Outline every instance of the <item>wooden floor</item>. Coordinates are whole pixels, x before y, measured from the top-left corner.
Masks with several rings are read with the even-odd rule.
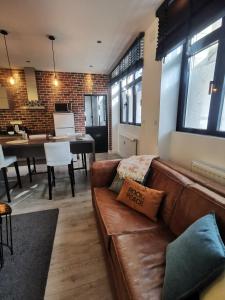
[[[45,295],[45,300],[62,300],[66,299],[83,300],[108,300],[112,299],[110,288],[101,246],[97,231],[96,224],[91,202],[91,196],[89,184],[89,180],[85,175],[83,171],[76,171],[76,193],[75,198],[72,198],[68,176],[65,168],[59,168],[56,173],[56,187],[53,196],[53,200],[48,200],[47,178],[46,174],[38,175],[34,176],[34,182],[30,184],[27,176],[23,176],[23,189],[15,188],[12,192],[12,204],[13,214],[18,214],[55,208],[59,208],[59,215],[53,250]],[[118,158],[109,154],[97,155],[97,159],[105,159]],[[21,169],[22,173],[27,171]]]

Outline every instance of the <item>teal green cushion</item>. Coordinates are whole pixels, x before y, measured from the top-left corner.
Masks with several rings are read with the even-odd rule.
[[[194,223],[181,235],[174,241],[168,245],[166,253],[166,266],[163,290],[163,300],[171,300],[186,299],[206,286],[218,276],[225,268],[225,248],[220,236],[220,234],[216,223],[215,214],[211,213],[201,218]]]
[[[114,192],[118,194],[119,194],[120,191],[124,182],[124,179],[120,178],[118,173],[117,173],[113,180],[113,181],[110,186],[109,189]]]

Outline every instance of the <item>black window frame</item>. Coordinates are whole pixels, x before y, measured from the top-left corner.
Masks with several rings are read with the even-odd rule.
[[[124,78],[120,80],[119,85],[119,92],[120,110],[120,124],[124,124],[137,126],[141,126],[141,123],[137,123],[136,120],[136,107],[137,103],[136,98],[137,100],[136,94],[136,90],[135,88],[138,83],[142,82],[142,76],[141,76],[136,79],[135,78],[135,74],[138,70],[142,69],[143,72],[143,68],[139,68],[125,76],[127,78],[131,75],[133,74],[134,78],[134,80],[128,84],[124,85],[126,86],[122,88],[122,81]],[[129,102],[127,102],[127,108],[126,117],[126,121],[123,120],[123,105],[122,96],[123,88],[127,90],[130,88],[132,88],[133,100],[133,122],[129,122]]]
[[[94,128],[98,127],[96,128],[103,127],[108,127],[108,96],[107,94],[103,94],[97,93],[99,94],[94,94],[86,93],[88,94],[84,94],[84,112],[85,114],[86,104],[85,97],[88,96],[86,97],[91,97],[91,108],[93,112],[93,103],[92,98],[94,97],[98,97],[103,96],[105,99],[105,111],[106,115],[105,116],[105,120],[103,120],[107,123],[104,125],[93,125],[93,116],[91,117],[92,121],[92,125],[90,126],[86,126],[86,114],[85,117],[85,128]]]
[[[183,46],[183,51],[181,71],[180,85],[178,106],[177,121],[177,126],[176,130],[180,132],[184,132],[205,135],[216,136],[221,137],[225,137],[225,131],[220,131],[219,128],[223,107],[225,100],[225,54],[225,17],[222,17],[222,26],[191,45],[191,40],[193,36],[186,38],[185,42]],[[213,81],[215,82],[215,86],[218,88],[218,92],[212,93],[209,111],[208,120],[208,124],[207,129],[201,129],[191,128],[185,127],[185,120],[187,101],[188,90],[189,80],[189,58],[193,55],[203,50],[211,45],[216,42],[218,40],[218,48],[215,68]],[[208,26],[204,26],[203,30],[205,28]],[[211,21],[208,25],[212,24]],[[199,33],[202,30],[198,30]]]

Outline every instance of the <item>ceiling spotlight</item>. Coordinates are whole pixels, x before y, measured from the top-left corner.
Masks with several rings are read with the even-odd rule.
[[[55,67],[55,58],[54,47],[53,42],[55,41],[55,37],[52,35],[48,35],[48,38],[51,42],[52,55],[53,63],[54,73],[53,84],[56,88],[59,84],[59,82],[56,74]]]
[[[10,60],[9,55],[7,44],[6,37],[8,34],[9,33],[5,30],[0,30],[0,32],[3,36],[5,46],[6,54],[8,62],[9,67],[11,74],[11,76],[9,78],[9,83],[12,85],[16,84],[14,83],[16,82],[14,77],[13,76],[11,64]]]
[[[100,40],[98,40],[97,43],[100,44],[103,42]]]
[[[91,68],[95,67],[93,65],[89,65],[90,69]]]
[[[26,63],[30,63],[31,61],[30,60],[26,60]]]

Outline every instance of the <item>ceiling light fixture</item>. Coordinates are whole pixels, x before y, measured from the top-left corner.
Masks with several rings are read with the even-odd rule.
[[[100,40],[98,40],[97,43],[100,44],[103,42]]]
[[[0,32],[3,36],[5,46],[6,54],[8,62],[9,67],[11,74],[11,76],[9,78],[9,83],[12,85],[16,84],[14,83],[16,82],[14,77],[13,76],[11,65],[10,59],[9,56],[7,44],[6,37],[8,34],[9,33],[5,30],[1,30]]]
[[[55,60],[54,45],[55,37],[52,35],[48,35],[48,39],[52,42],[51,43],[52,48],[51,46],[52,52],[53,63],[54,73],[53,84],[56,88],[59,84],[59,83],[58,79],[56,75],[55,66]]]

